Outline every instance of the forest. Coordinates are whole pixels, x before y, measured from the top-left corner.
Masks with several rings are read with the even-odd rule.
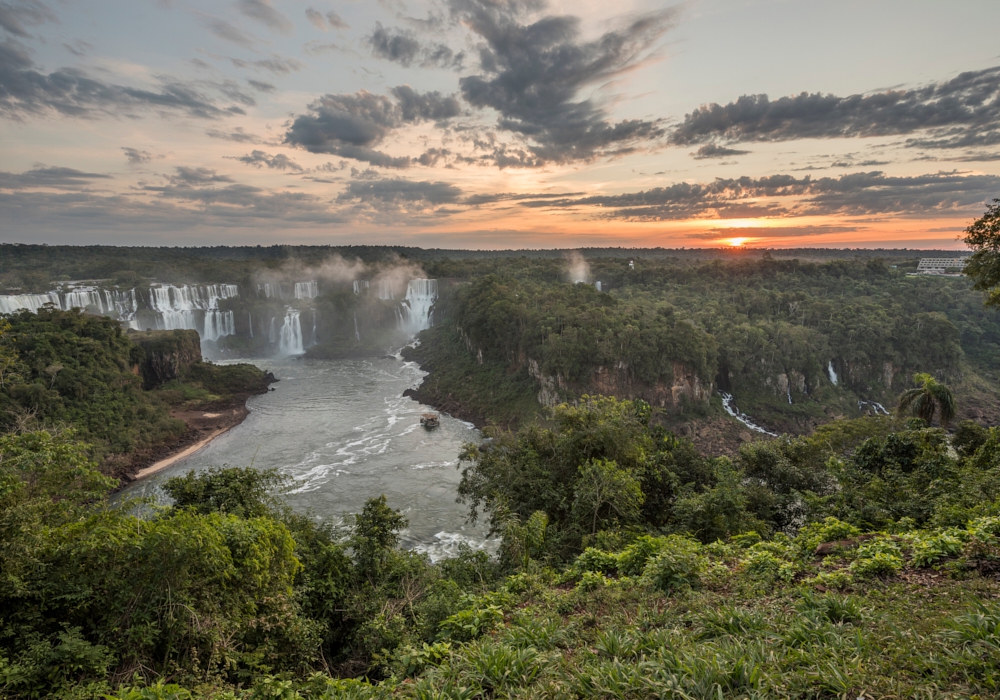
[[[593,255],[575,282],[564,256],[433,256],[421,260],[421,273],[440,282],[433,323],[404,354],[430,371],[417,397],[474,417],[484,430],[459,456],[458,501],[499,541],[496,557],[466,547],[440,562],[399,546],[407,517],[374,492],[340,525],[285,504],[290,479],[269,465],[242,465],[179,473],[162,484],[168,499],[121,497],[115,460],[179,432],[172,408],[204,405],[267,388],[268,377],[251,365],[204,362],[194,331],[126,332],[115,319],[49,308],[0,317],[0,692],[4,697],[124,700],[395,698],[772,698],[995,697],[1000,691],[1000,434],[994,417],[1000,328],[982,293],[994,287],[988,279],[912,277],[913,256],[636,256]],[[778,436],[759,433],[723,452],[708,451],[691,427],[716,421],[747,428],[724,415],[723,392]],[[317,314],[342,324],[363,300],[331,288],[316,297]],[[257,266],[244,252],[201,251],[206,266]],[[70,272],[96,275],[109,258],[80,252]],[[52,282],[36,251],[25,251],[17,275],[33,270]],[[185,264],[182,250],[136,253],[135,261],[161,259]]]

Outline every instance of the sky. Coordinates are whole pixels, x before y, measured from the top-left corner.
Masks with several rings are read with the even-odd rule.
[[[452,248],[691,247],[739,245],[766,247],[962,248],[961,233],[1000,193],[1000,4],[994,0],[693,0],[689,2],[566,0],[0,0],[0,242],[121,245],[378,244]]]

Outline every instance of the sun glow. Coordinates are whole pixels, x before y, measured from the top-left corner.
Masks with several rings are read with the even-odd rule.
[[[736,238],[725,239],[729,246],[734,247],[741,247],[751,239],[744,237],[734,237]]]

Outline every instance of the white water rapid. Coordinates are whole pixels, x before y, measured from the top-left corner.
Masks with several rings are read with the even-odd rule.
[[[300,355],[304,353],[302,333],[300,319],[300,311],[289,307],[286,312],[284,322],[280,329],[279,336],[279,354],[283,356]]]
[[[859,398],[858,405],[859,411],[864,412],[865,406],[870,407],[875,415],[890,415],[890,412],[881,404],[875,401],[861,400]]]
[[[414,279],[409,282],[402,311],[401,328],[406,331],[414,334],[431,326],[433,321],[433,306],[438,297],[438,282],[434,279]]]
[[[745,425],[752,430],[775,437],[779,436],[775,433],[771,432],[753,422],[751,418],[732,405],[733,400],[733,396],[725,392],[719,392],[722,398],[724,410],[731,416]]]

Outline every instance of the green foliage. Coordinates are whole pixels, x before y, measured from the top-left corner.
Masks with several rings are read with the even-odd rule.
[[[658,590],[668,594],[681,587],[697,587],[700,582],[700,576],[705,567],[705,563],[699,542],[680,536],[669,536],[659,549],[658,553],[649,560],[643,570],[643,578]]]
[[[897,574],[903,569],[903,560],[900,548],[889,540],[881,538],[877,538],[861,545],[858,549],[854,560],[849,567],[855,576],[863,578],[876,578],[892,576]]]
[[[913,382],[921,386],[905,391],[899,398],[898,412],[903,413],[909,411],[929,425],[932,424],[935,414],[939,414],[941,426],[947,426],[954,417],[957,409],[953,395],[948,387],[934,379],[929,373],[916,373]]]
[[[1000,199],[994,199],[983,215],[967,228],[964,241],[968,247],[974,251],[964,270],[964,274],[974,280],[974,288],[985,292],[985,304],[989,306],[1000,306],[1000,252]]]
[[[251,468],[213,468],[201,473],[190,471],[184,476],[173,477],[164,482],[163,489],[174,501],[177,508],[192,508],[202,514],[217,512],[230,513],[243,518],[261,517],[269,514],[278,504],[271,494],[287,484],[287,478],[274,469],[258,470]]]
[[[356,560],[362,570],[374,574],[389,556],[399,542],[398,532],[407,526],[407,520],[396,510],[389,508],[385,496],[383,495],[366,502],[361,512],[355,518],[353,531],[350,542]]]
[[[41,309],[37,314],[23,312],[9,317],[10,327],[4,338],[5,347],[16,352],[24,369],[20,373],[22,381],[6,382],[0,389],[0,427],[11,428],[18,415],[28,415],[44,425],[69,424],[102,455],[107,452],[126,453],[182,433],[184,428],[182,422],[168,418],[167,409],[142,390],[141,381],[132,370],[141,362],[141,352],[124,334],[119,323],[109,318],[85,315],[79,312]]]

